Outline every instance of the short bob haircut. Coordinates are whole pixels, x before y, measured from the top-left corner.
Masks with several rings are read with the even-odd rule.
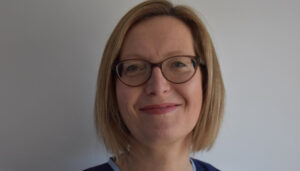
[[[204,24],[190,7],[182,5],[175,6],[167,0],[149,0],[139,4],[126,13],[116,26],[113,31],[105,47],[103,54],[102,59],[98,73],[97,88],[95,102],[95,124],[98,136],[103,139],[105,145],[108,151],[112,152],[118,159],[122,153],[129,151],[130,143],[134,139],[122,119],[118,107],[115,86],[116,76],[113,68],[115,63],[118,59],[120,54],[120,50],[127,33],[136,24],[151,17],[162,16],[169,16],[174,17],[185,23],[191,31],[194,41],[194,48],[196,55],[202,58],[205,63],[205,67],[201,67],[203,90],[203,103],[199,118],[191,134],[192,136],[191,152],[195,152],[203,150],[209,150],[213,145],[219,131],[221,123],[223,119],[225,90],[217,57],[211,38]]]

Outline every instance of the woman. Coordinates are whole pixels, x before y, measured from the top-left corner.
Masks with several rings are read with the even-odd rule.
[[[142,3],[130,10],[120,21],[110,36],[104,51],[99,71],[95,107],[95,120],[97,131],[102,138],[107,148],[115,157],[110,158],[109,162],[86,170],[115,171],[119,170],[124,171],[187,171],[218,170],[211,165],[190,157],[191,153],[211,148],[216,138],[223,117],[224,97],[224,87],[219,66],[216,55],[210,36],[202,22],[191,9],[185,6],[173,6],[170,2],[163,0],[151,0]]]

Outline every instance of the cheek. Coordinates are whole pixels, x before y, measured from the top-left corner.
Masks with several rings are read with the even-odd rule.
[[[129,87],[125,85],[118,80],[116,83],[116,93],[119,111],[122,119],[124,122],[126,126],[130,131],[131,132],[136,132],[141,127],[140,122],[139,116],[136,109],[137,108],[136,106],[141,93],[141,91],[139,87]]]
[[[202,84],[200,71],[198,70],[195,75],[190,81],[186,88],[184,89],[187,108],[188,112],[192,115],[192,119],[196,119],[197,120],[200,114],[200,113],[202,106],[202,98],[203,94],[202,89]]]
[[[134,87],[129,87],[125,85],[118,80],[116,82],[116,93],[118,105],[120,112],[124,120],[125,119],[126,121],[126,117],[127,117],[134,114],[135,112],[134,108],[140,93],[138,89]]]
[[[128,106],[129,105],[131,100],[130,96],[130,92],[126,89],[125,85],[123,85],[118,79],[116,82],[116,93],[118,105],[119,109],[121,113],[121,114],[127,111],[126,106]],[[128,100],[123,100],[126,99]]]

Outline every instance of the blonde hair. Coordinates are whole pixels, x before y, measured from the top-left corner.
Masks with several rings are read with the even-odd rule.
[[[196,125],[192,132],[192,152],[196,152],[202,150],[209,150],[213,145],[218,134],[223,117],[224,109],[224,102],[225,90],[221,74],[220,68],[212,41],[208,32],[204,24],[194,12],[189,7],[181,5],[175,6],[167,0],[149,0],[139,4],[133,8],[122,18],[114,29],[105,47],[103,54],[101,63],[98,74],[97,87],[95,103],[95,123],[98,136],[103,139],[106,148],[118,158],[124,152],[128,151],[128,147],[132,140],[132,136],[128,130],[119,113],[115,91],[115,74],[113,71],[114,62],[118,59],[123,42],[128,31],[136,24],[148,18],[159,16],[172,16],[184,22],[190,29],[193,36],[196,56],[200,56],[205,62],[205,67],[201,67],[203,78],[203,102],[200,116]]]

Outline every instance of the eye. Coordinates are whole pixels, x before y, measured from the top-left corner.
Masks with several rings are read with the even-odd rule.
[[[187,65],[185,63],[178,61],[174,62],[173,61],[173,66],[177,68],[185,67]]]
[[[136,65],[131,65],[126,68],[126,72],[134,72],[138,71],[139,67]]]
[[[146,64],[143,62],[137,61],[139,62],[133,61],[135,62],[131,61],[128,61],[127,65],[126,63],[124,69],[124,74],[127,76],[137,76],[145,73],[146,71]]]

